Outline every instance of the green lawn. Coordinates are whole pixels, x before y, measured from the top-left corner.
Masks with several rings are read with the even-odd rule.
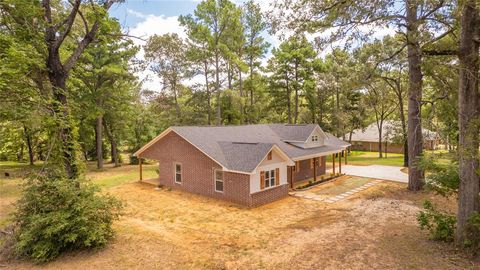
[[[363,166],[372,165],[378,165],[399,166],[403,166],[403,154],[387,153],[387,157],[379,158],[378,152],[358,151],[351,151],[348,157],[348,165],[359,165]],[[327,158],[327,162],[331,162],[332,157],[329,155]],[[344,160],[342,157],[342,165]],[[338,157],[337,159],[336,161],[338,161]]]
[[[379,158],[378,152],[360,151],[351,151],[348,157],[348,164],[353,165],[359,165],[363,166],[372,165],[379,165],[396,166],[403,167],[403,154],[387,153],[387,157]],[[452,158],[452,154],[447,151],[443,150],[435,150],[434,152],[430,151],[426,151],[423,153],[427,156],[435,155],[435,157],[440,164],[447,164],[451,162]],[[331,162],[332,157],[329,155],[327,159],[328,162]],[[343,163],[343,157],[342,160]]]

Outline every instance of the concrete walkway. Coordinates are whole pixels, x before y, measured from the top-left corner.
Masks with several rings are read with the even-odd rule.
[[[375,165],[364,166],[346,165],[342,165],[342,172],[348,175],[366,177],[387,180],[405,183],[408,183],[408,175],[400,170],[402,167],[391,166]]]
[[[341,200],[345,199],[355,194],[364,190],[381,182],[381,180],[373,180],[361,186],[351,190],[347,191],[335,196],[325,198],[324,196],[315,194],[315,193],[307,191],[295,191],[288,193],[292,196],[319,201],[321,201],[329,203],[334,203]]]

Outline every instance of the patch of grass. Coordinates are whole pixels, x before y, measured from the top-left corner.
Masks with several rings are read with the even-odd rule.
[[[375,165],[396,166],[403,167],[403,161],[404,155],[395,153],[387,153],[387,157],[379,158],[379,152],[359,151],[351,151],[348,157],[348,165],[358,165],[362,166]],[[445,150],[437,150],[433,151],[429,150],[425,150],[423,154],[427,157],[434,156],[439,164],[449,164],[453,158],[454,154],[449,152]],[[326,160],[330,163],[332,162],[332,157],[329,155]],[[342,163],[344,162],[344,158],[342,158]],[[338,163],[338,159],[337,157],[336,163]]]
[[[35,171],[41,168],[41,162],[37,162],[32,166],[27,163],[22,163],[10,161],[0,161],[0,179],[22,178],[27,174],[33,171]],[[5,177],[5,173],[7,173],[11,176]]]
[[[87,177],[92,179],[95,183],[101,187],[113,187],[125,183],[139,181],[139,175],[138,166],[132,165],[123,165],[125,166],[115,168],[111,167],[107,167],[100,171],[92,171],[87,173]],[[143,178],[145,179],[154,178],[158,177],[156,170],[159,167],[156,165],[144,165],[143,168]]]
[[[349,165],[359,165],[363,166],[372,165],[400,166],[403,166],[403,154],[387,153],[387,157],[379,158],[379,152],[357,151],[351,151],[349,156],[347,160]],[[332,162],[332,158],[330,155],[326,158],[328,162]],[[342,158],[342,163],[344,162],[344,158]],[[336,163],[338,163],[338,159],[337,157]]]
[[[10,179],[0,179],[0,197],[3,198],[15,197],[19,196],[21,192],[20,187],[22,180],[18,178],[14,178]]]

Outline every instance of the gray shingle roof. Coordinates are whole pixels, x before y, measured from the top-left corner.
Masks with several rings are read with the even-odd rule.
[[[336,145],[340,147],[347,147],[351,145],[350,143],[344,141],[329,133],[325,132],[326,136],[327,136],[325,140],[325,144],[330,145]]]
[[[276,133],[285,141],[291,141],[304,142],[317,126],[318,125],[312,124],[299,125],[279,124],[269,124],[268,126]]]
[[[304,149],[285,142],[286,140],[299,141],[306,141],[317,125],[297,125],[297,126],[278,124],[260,124],[258,125],[228,126],[177,126],[171,127],[172,129],[206,154],[230,170],[245,172],[252,172],[262,160],[271,148],[276,145],[292,159],[299,157],[340,151],[343,147],[341,140],[325,139],[325,145],[319,147]]]
[[[250,172],[254,170],[257,166],[269,152],[274,145],[270,143],[247,143],[225,142],[218,142],[221,150],[223,152],[227,167],[233,169],[237,171]]]

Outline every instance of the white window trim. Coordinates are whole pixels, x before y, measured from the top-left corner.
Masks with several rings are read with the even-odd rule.
[[[176,162],[174,162],[173,171],[174,169],[174,183],[178,184],[182,184],[184,180],[183,177],[183,167],[182,163]],[[180,165],[180,170],[181,180],[179,183],[177,180],[177,176],[176,178],[177,173],[176,168],[177,165]]]
[[[222,177],[223,179],[224,177],[224,171],[221,169],[214,169],[213,173],[214,187],[215,192],[222,193],[224,192],[225,183],[224,179],[218,182],[222,182],[223,191],[222,189],[222,191],[218,190],[217,189],[216,183],[217,181],[216,175],[217,171],[220,171],[222,173]]]
[[[277,187],[281,185],[279,182],[279,185],[276,185],[276,178],[275,180],[276,174],[276,168],[264,171],[264,189],[262,190],[265,190]],[[269,179],[269,186],[267,188],[266,184],[267,178],[266,179],[265,175],[267,171],[268,171],[270,176]],[[271,183],[271,173],[273,170],[275,177],[273,178],[274,184],[272,185],[270,185]],[[261,179],[261,176],[260,177]]]

